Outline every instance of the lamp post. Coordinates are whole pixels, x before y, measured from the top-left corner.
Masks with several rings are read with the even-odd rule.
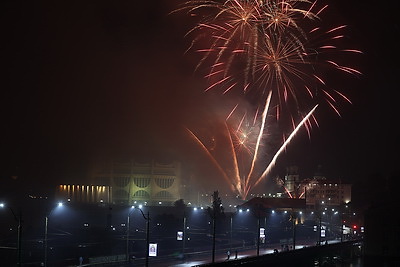
[[[257,220],[257,256],[259,256],[260,242],[260,218],[258,215]]]
[[[183,241],[182,239],[183,243],[183,247],[182,252],[183,260],[185,257],[185,247],[186,231],[186,214],[184,211],[183,218]]]
[[[318,244],[321,245],[322,239],[322,212],[320,212],[319,216],[318,220],[319,218],[319,233]]]
[[[230,251],[232,251],[232,240],[233,224],[233,214],[232,212],[230,219]]]
[[[131,213],[128,213],[127,220],[126,236],[126,261],[129,261],[129,233],[130,229],[129,228],[130,222],[130,218],[129,214]]]
[[[256,238],[257,244],[257,252],[256,250],[257,256],[259,256],[260,246],[260,237],[261,221],[261,217],[267,216],[267,208],[265,207],[261,204],[256,204],[252,209],[253,214],[254,214],[257,219],[257,230],[256,235],[257,233],[257,240]]]
[[[136,208],[139,209],[143,217],[146,221],[146,251],[145,262],[145,266],[148,267],[149,261],[149,229],[149,224],[150,220],[149,211],[147,213],[147,217],[144,213],[141,208]]]
[[[324,203],[325,205],[324,201],[319,202],[321,203],[317,202],[316,204],[316,208],[315,210],[317,214],[318,224],[318,239],[317,244],[320,245],[321,245],[322,239],[322,216],[324,212],[322,210]]]
[[[149,210],[147,213],[147,218],[144,214],[142,210],[140,210],[143,216],[146,221],[146,257],[145,266],[148,267],[149,257],[149,223],[150,219],[149,214]]]
[[[135,207],[133,205],[129,211],[128,210],[127,220],[126,237],[126,261],[129,261],[129,245],[130,229],[130,215],[132,211],[133,211]]]
[[[20,210],[18,218],[18,228],[17,233],[18,231],[17,244],[17,266],[22,266],[21,253],[22,255],[21,243],[22,245],[22,214]],[[14,216],[15,218],[15,215]]]
[[[215,252],[216,246],[215,248],[216,243],[215,245],[216,237],[215,239],[216,231],[216,226],[215,211],[214,213],[214,217],[212,219],[212,234],[213,232],[212,237],[212,263],[216,262],[215,261]]]
[[[343,242],[344,240],[344,215],[345,207],[347,207],[347,205],[343,204],[340,207],[340,241]]]
[[[292,208],[292,238],[293,246],[293,250],[295,250],[296,246],[296,231],[297,221],[297,217],[295,211],[294,212]]]
[[[16,214],[13,209],[9,206],[8,207],[10,211],[13,215],[14,219],[18,222],[17,231],[17,266],[21,266],[22,265],[21,258],[22,250],[21,252],[22,230],[22,213],[20,209],[19,212],[18,217]],[[5,205],[6,204],[2,203],[1,202],[0,206],[2,209]]]
[[[45,220],[45,231],[44,248],[44,266],[47,266],[47,244],[48,228],[48,215],[46,215]]]
[[[59,202],[57,206],[50,211],[48,215],[46,213],[45,222],[45,229],[44,246],[44,266],[47,267],[47,260],[48,256],[47,255],[48,237],[48,221],[50,216],[54,210],[58,207],[64,206],[63,205],[63,203]]]

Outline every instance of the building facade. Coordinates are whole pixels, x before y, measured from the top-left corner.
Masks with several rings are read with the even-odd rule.
[[[110,186],[98,185],[75,185],[66,184],[62,185],[59,185],[56,190],[56,194],[55,196],[56,200],[66,202],[94,203],[111,203],[112,197],[112,191]]]
[[[322,203],[329,206],[338,206],[349,203],[351,200],[351,184],[344,184],[339,182],[324,180],[320,180],[314,179],[309,181],[308,181],[303,184],[305,191],[304,198],[305,196],[307,206],[314,206],[318,205]]]
[[[297,166],[292,166],[287,169],[287,173],[282,182],[286,194],[293,198],[300,198],[306,200],[306,205],[310,207],[315,207],[321,204],[332,206],[338,206],[349,203],[351,200],[351,184],[341,183],[341,181],[333,180],[329,180],[318,171],[314,174],[313,178],[300,180]]]
[[[180,162],[176,161],[165,163],[157,162],[153,160],[149,162],[137,162],[131,158],[126,160],[110,160],[96,163],[89,175],[91,184],[96,185],[109,185],[112,189],[112,203],[117,204],[125,204],[132,205],[137,203],[151,205],[171,205],[177,200],[181,198],[181,167]]]

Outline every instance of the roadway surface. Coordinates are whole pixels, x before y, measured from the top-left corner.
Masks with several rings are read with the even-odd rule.
[[[170,257],[149,257],[149,266],[154,267],[183,267],[196,266],[211,263],[212,259],[212,251],[206,251],[202,252],[188,254],[184,260],[174,259]],[[248,248],[237,250],[237,259],[248,257],[252,257],[257,255],[257,251],[256,247],[251,247],[253,248]],[[282,249],[280,244],[268,244],[268,248],[262,247],[260,245],[259,255],[262,255],[274,253],[274,249],[277,249],[279,252]],[[215,256],[215,262],[228,261],[227,251],[216,251]],[[145,266],[145,258],[140,258],[129,264],[123,264],[119,266]],[[300,249],[306,246],[311,246],[315,245],[314,240],[313,243],[307,242],[297,242],[300,243],[296,245],[296,249]],[[232,249],[230,256],[229,261],[235,261],[235,249]],[[340,242],[340,240],[332,240],[328,241],[328,245],[329,244]]]

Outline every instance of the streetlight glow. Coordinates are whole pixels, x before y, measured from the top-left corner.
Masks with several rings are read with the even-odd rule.
[[[48,224],[49,218],[54,211],[58,208],[62,207],[63,205],[63,203],[62,202],[58,202],[57,206],[50,210],[50,211],[45,217],[45,227],[44,244],[44,266],[46,267],[47,265],[47,258],[48,234]]]

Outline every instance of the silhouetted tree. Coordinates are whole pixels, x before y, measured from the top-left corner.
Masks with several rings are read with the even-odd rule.
[[[180,200],[176,200],[174,203],[175,210],[179,217],[182,213],[183,215],[187,206],[186,204],[185,204],[183,199],[178,199]]]

